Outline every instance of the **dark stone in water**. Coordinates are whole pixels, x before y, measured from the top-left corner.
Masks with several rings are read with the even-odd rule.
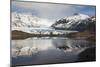
[[[60,46],[57,48],[64,50],[68,49],[70,47],[66,46]]]
[[[79,61],[96,61],[96,48],[94,47],[90,48],[88,48],[79,54]]]

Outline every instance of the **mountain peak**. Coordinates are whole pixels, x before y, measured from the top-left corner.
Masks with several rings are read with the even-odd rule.
[[[72,15],[79,15],[81,13],[75,13]]]
[[[74,13],[74,15],[65,17],[64,19],[69,20],[76,20],[74,21],[84,20],[90,18],[89,16],[84,14],[78,13]]]
[[[80,13],[74,13],[73,16],[79,16],[90,17],[88,15]]]

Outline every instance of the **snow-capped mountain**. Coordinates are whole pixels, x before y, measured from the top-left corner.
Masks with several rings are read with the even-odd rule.
[[[72,16],[69,16],[56,21],[52,26],[53,28],[58,29],[62,29],[75,30],[81,31],[87,28],[87,27],[90,23],[95,22],[95,17],[91,17],[87,15],[78,13],[76,13]]]
[[[32,15],[31,13],[19,13],[13,12],[11,18],[12,16],[11,22],[12,22],[11,26],[12,24],[12,31],[15,30],[22,31],[30,33],[33,33],[30,31],[34,29],[37,30],[39,29],[39,30],[43,29],[47,29],[49,27],[49,23],[50,21],[46,19],[37,17]]]
[[[12,15],[12,21],[11,19],[12,23],[12,28],[19,28],[17,27],[21,28],[19,27],[24,28],[22,27],[26,28],[39,27],[37,28],[41,27],[45,27],[46,25],[40,23],[44,21],[46,22],[46,20],[35,16],[31,16],[33,15],[29,13],[19,13],[13,12]]]

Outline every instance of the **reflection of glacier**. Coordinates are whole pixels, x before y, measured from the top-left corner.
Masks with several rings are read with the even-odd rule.
[[[25,55],[28,56],[26,55],[30,55],[30,56],[34,54],[39,52],[40,51],[46,50],[51,48],[48,47],[52,47],[51,42],[52,41],[45,40],[41,40],[40,38],[40,40],[36,38],[27,38],[29,39],[21,40],[13,40],[12,43],[12,55],[13,57]]]
[[[53,37],[54,38],[44,37],[40,38],[34,37],[35,38],[30,38],[23,40],[13,40],[12,43],[12,55],[13,57],[20,56],[31,56],[37,54],[42,51],[56,50],[54,51],[59,50],[57,51],[62,50],[65,52],[74,52],[81,51],[81,49],[87,48],[90,47],[91,47],[95,44],[84,40],[73,40],[65,38],[61,38]]]
[[[66,52],[67,50],[67,52],[70,51],[68,52],[75,51],[86,48],[91,47],[95,44],[92,43],[84,40],[78,40],[64,39],[53,39],[53,41],[52,41],[55,47],[63,50]]]

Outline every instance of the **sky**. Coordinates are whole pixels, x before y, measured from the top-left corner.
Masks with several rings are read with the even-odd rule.
[[[12,12],[25,13],[32,13],[33,16],[38,16],[36,17],[44,18],[49,20],[54,21],[58,19],[60,19],[64,17],[73,15],[75,13],[79,13],[86,14],[92,16],[96,15],[95,14],[95,9],[96,7],[95,6],[83,5],[78,5],[64,4],[60,4],[46,3],[32,2],[26,2],[16,1],[12,1],[12,7],[11,5],[12,11]]]

